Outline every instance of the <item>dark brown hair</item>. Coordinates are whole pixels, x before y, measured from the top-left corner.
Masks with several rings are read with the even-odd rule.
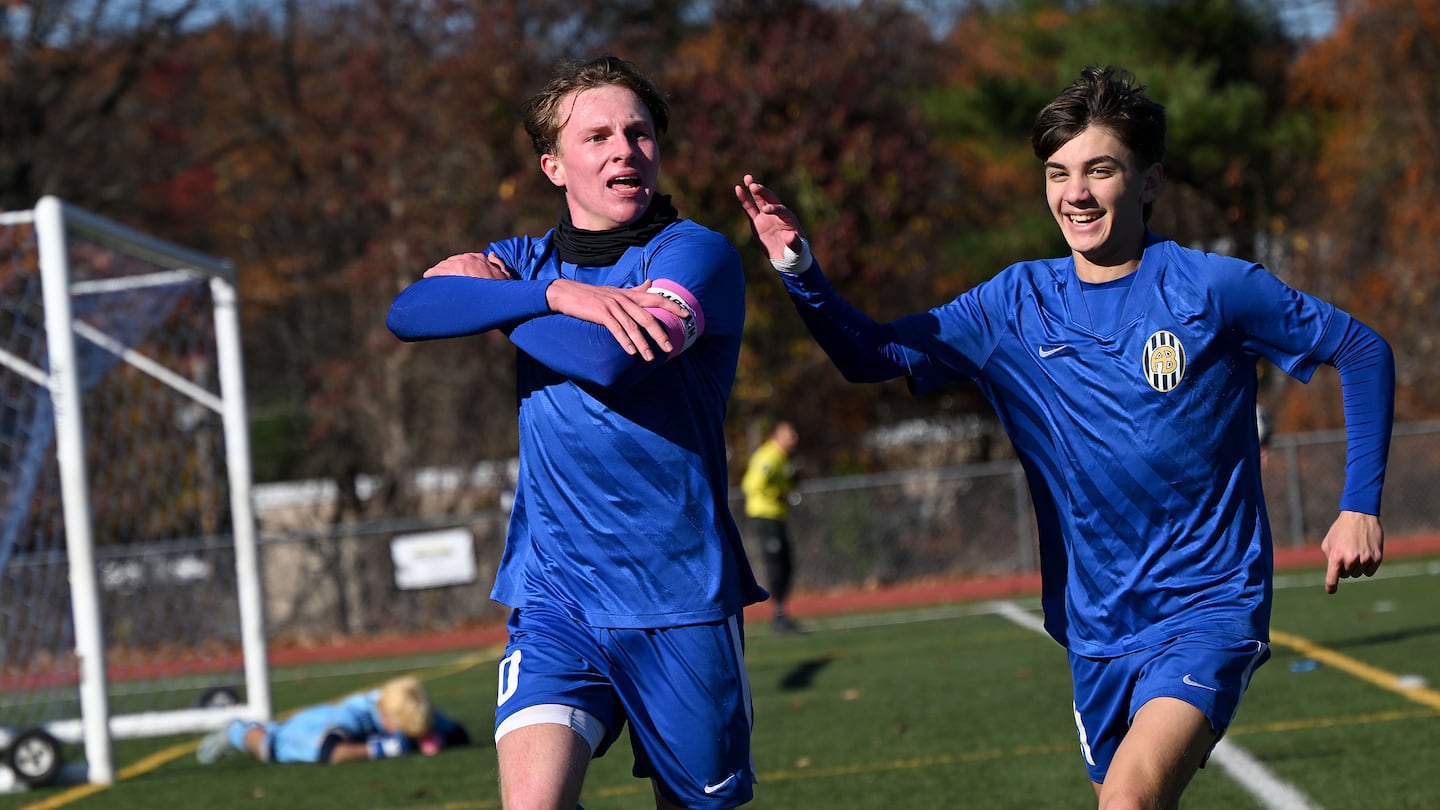
[[[1145,86],[1137,84],[1134,76],[1125,69],[1087,65],[1082,70],[1080,77],[1037,114],[1032,134],[1032,147],[1036,157],[1045,162],[1068,142],[1090,127],[1100,127],[1111,132],[1134,153],[1142,170],[1165,160],[1167,129],[1165,107],[1144,94]],[[1154,203],[1146,203],[1142,210],[1143,221],[1149,223]]]
[[[1044,162],[1060,148],[1087,128],[1099,126],[1110,131],[1133,152],[1144,167],[1163,162],[1165,157],[1166,116],[1164,107],[1145,95],[1145,86],[1136,84],[1134,76],[1127,70],[1111,67],[1085,66],[1080,77],[1037,114],[1032,135],[1032,147],[1036,156]]]

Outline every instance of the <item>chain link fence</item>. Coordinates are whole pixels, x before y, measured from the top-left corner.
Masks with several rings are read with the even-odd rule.
[[[323,487],[282,506],[268,506],[264,492],[258,492],[267,623],[270,638],[281,643],[316,643],[346,637],[395,636],[442,631],[503,621],[506,610],[490,601],[489,592],[503,547],[508,515],[499,509],[339,526],[326,525],[331,506]],[[991,463],[803,481],[791,516],[797,589],[811,591],[896,585],[934,579],[1035,572],[1038,563],[1028,486],[1017,462]],[[1267,501],[1277,548],[1319,543],[1334,518],[1344,474],[1344,434],[1338,431],[1275,436],[1265,474]],[[1440,422],[1397,424],[1389,462],[1384,517],[1387,534],[1393,538],[1440,531],[1440,504],[1430,490],[1440,474]],[[474,575],[464,583],[426,588],[399,587],[394,540],[448,528],[464,528],[473,547]],[[169,549],[139,552],[134,570],[167,571],[196,551]],[[173,578],[166,588],[125,590],[125,598],[174,598],[174,587],[205,587],[199,577],[192,584]],[[506,476],[451,476],[449,484],[509,488]],[[763,580],[763,564],[758,548],[751,547],[751,558]],[[743,516],[738,490],[731,508]],[[488,491],[468,500],[483,502],[495,494]],[[224,563],[215,559],[211,570],[224,571]]]
[[[489,599],[504,543],[509,514],[504,509],[444,510],[425,515],[333,526],[334,494],[322,483],[259,486],[255,493],[267,635],[278,646],[307,646],[352,638],[404,637],[502,623],[506,610]],[[802,481],[791,515],[796,590],[816,592],[1034,572],[1038,565],[1029,491],[1017,462],[1000,462]],[[212,650],[192,643],[176,647],[176,629],[165,617],[177,609],[207,615],[231,614],[235,603],[235,552],[225,538],[204,538],[106,546],[96,559],[103,601],[119,614],[151,619],[117,623],[107,629],[113,645],[148,650],[143,660],[118,659],[118,703],[143,702],[156,658],[224,660],[231,644],[224,637],[211,638]],[[1318,544],[1333,521],[1345,473],[1344,431],[1274,436],[1264,481],[1276,547]],[[1440,474],[1440,425],[1439,421],[1395,426],[1385,491],[1385,529],[1391,539],[1440,532],[1440,504],[1430,491]],[[400,545],[445,533],[461,539],[464,579],[430,587],[405,580]],[[432,477],[435,503],[499,503],[512,485],[513,466],[487,466],[486,472]],[[215,687],[220,672],[208,672],[188,682],[168,681],[167,694],[194,703]],[[63,579],[64,560],[27,559],[10,562],[8,578],[37,565]],[[748,537],[750,557],[763,583],[763,558]],[[740,517],[743,505],[736,489],[731,509]],[[48,610],[63,615],[63,600],[55,600]],[[456,568],[453,556],[441,560],[440,568]]]

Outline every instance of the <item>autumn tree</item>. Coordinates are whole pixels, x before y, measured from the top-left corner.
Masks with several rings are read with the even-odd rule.
[[[1434,246],[1440,239],[1440,87],[1434,79],[1440,69],[1440,3],[1435,0],[1367,0],[1341,4],[1344,12],[1334,34],[1317,43],[1295,64],[1290,84],[1294,106],[1317,111],[1324,120],[1324,135],[1310,170],[1297,182],[1294,227],[1286,242],[1298,282],[1341,305],[1384,335],[1396,349],[1398,401],[1397,418],[1431,418],[1440,395],[1440,344],[1432,326],[1440,300],[1440,276],[1434,271]],[[1301,427],[1332,427],[1340,424],[1339,394],[1286,399],[1288,423]],[[1324,385],[1334,389],[1336,380],[1327,376]]]
[[[1260,259],[1272,241],[1266,237],[1285,202],[1276,179],[1287,175],[1301,158],[1307,122],[1284,106],[1284,72],[1296,46],[1262,4],[1225,0],[1203,3],[1144,0],[1065,3],[1024,2],[978,7],[960,17],[945,43],[946,86],[927,101],[927,110],[945,147],[968,175],[1001,191],[991,197],[1002,227],[992,232],[961,237],[949,254],[963,264],[968,255],[989,262],[991,274],[1008,261],[1040,255],[1058,255],[1066,249],[1039,192],[1039,167],[1028,145],[1035,113],[1089,64],[1128,68],[1167,109],[1170,130],[1165,189],[1151,227],[1180,241]]]
[[[846,384],[805,332],[778,280],[754,241],[732,190],[747,172],[776,188],[801,215],[828,274],[869,307],[895,311],[929,284],[923,271],[924,248],[943,203],[933,185],[946,168],[932,152],[914,100],[935,77],[930,60],[936,42],[925,20],[893,3],[863,3],[853,6],[782,0],[764,3],[712,3],[711,24],[682,41],[662,67],[662,83],[671,94],[677,118],[666,146],[666,179],[684,213],[728,234],[741,250],[748,273],[746,338],[731,402],[732,446],[748,449],[757,425],[782,416],[797,422],[812,451],[834,457],[833,470],[864,465],[856,439],[871,425],[932,407],[886,393],[888,386],[856,387]]]
[[[1279,23],[1281,0],[1125,0],[999,3],[640,0],[579,4],[557,0],[252,0],[219,15],[197,1],[138,5],[146,15],[85,19],[79,12],[109,4],[40,1],[0,15],[0,205],[26,208],[46,192],[237,263],[258,468],[264,477],[331,477],[342,484],[335,520],[410,511],[409,472],[507,458],[515,451],[512,345],[495,335],[406,347],[384,330],[384,313],[395,293],[438,259],[516,233],[540,234],[554,225],[564,197],[543,178],[517,119],[520,102],[543,83],[556,59],[613,52],[644,67],[672,97],[661,187],[683,213],[732,237],[747,263],[747,334],[731,405],[732,444],[743,448],[750,428],[788,408],[831,473],[873,465],[856,437],[899,420],[989,413],[972,388],[912,399],[902,382],[860,387],[845,384],[807,334],[754,242],[730,190],[745,172],[755,173],[799,209],[829,276],[867,311],[884,320],[940,304],[1016,260],[1065,252],[1043,200],[1028,136],[1035,112],[1088,63],[1128,66],[1171,111],[1171,152],[1155,229],[1187,243],[1259,259],[1297,285],[1347,304],[1387,334],[1419,347],[1400,369],[1414,414],[1434,398],[1435,359],[1418,324],[1437,291],[1420,264],[1434,193],[1433,82],[1435,1],[1356,3],[1337,32],[1294,61],[1301,43]],[[361,482],[379,483],[378,497],[361,498]]]
[[[340,511],[387,513],[407,510],[409,472],[426,466],[463,466],[514,455],[513,347],[498,334],[405,347],[384,328],[384,314],[393,296],[438,259],[516,233],[539,234],[555,224],[564,195],[544,180],[518,119],[521,101],[543,84],[557,59],[596,55],[609,35],[631,42],[660,13],[677,32],[688,14],[678,3],[609,5],[606,20],[588,20],[588,10],[557,1],[362,2],[285,2],[267,25],[215,30],[195,42],[211,104],[209,137],[223,141],[225,131],[245,133],[238,148],[224,149],[214,167],[222,210],[214,223],[227,250],[250,274],[248,305],[259,432],[292,424],[306,453],[289,465],[286,474],[334,478],[348,494]],[[378,497],[359,498],[361,477],[379,481]]]
[[[186,162],[184,148],[173,125],[175,111],[165,91],[168,58],[200,4],[199,0],[167,4],[160,10],[145,4],[123,15],[107,9],[108,4],[67,0],[37,0],[0,6],[0,170],[0,209],[31,208],[42,195],[54,195],[138,227],[148,224],[135,209],[150,188],[170,178],[174,164]]]
[[[474,449],[491,440],[503,452],[510,431],[474,429],[476,412],[506,413],[513,398],[496,368],[475,345],[453,343],[429,347],[421,364],[384,329],[384,312],[394,294],[445,254],[479,247],[476,235],[515,229],[518,213],[505,204],[518,170],[512,115],[519,77],[511,60],[481,64],[474,56],[500,46],[482,31],[456,31],[452,17],[413,15],[403,4],[367,3],[333,8],[287,3],[278,26],[245,31],[215,31],[195,43],[213,106],[206,136],[223,140],[226,121],[245,134],[239,146],[222,151],[214,165],[220,210],[214,224],[223,250],[245,268],[251,379],[257,405],[299,425],[305,456],[289,473],[336,478],[349,509],[397,509],[399,493],[389,486],[367,508],[357,492],[360,475],[382,475],[387,486],[415,465],[488,457]]]
[[[886,320],[943,303],[1018,259],[1063,254],[1065,247],[1044,205],[1029,137],[1034,114],[1087,63],[1119,64],[1135,71],[1172,109],[1171,183],[1155,226],[1183,241],[1250,255],[1273,244],[1266,236],[1280,203],[1267,180],[1293,164],[1285,134],[1292,126],[1279,102],[1290,44],[1274,19],[1248,3],[1114,2],[965,4],[948,31],[894,3],[862,3],[852,7],[784,1],[717,7],[715,30],[686,43],[671,64],[682,88],[698,95],[704,116],[678,140],[685,180],[702,189],[728,188],[744,171],[755,171],[800,211],[830,277],[867,312]],[[749,328],[733,406],[742,421],[805,395],[826,403],[822,423],[804,431],[827,441],[838,469],[866,463],[855,441],[870,428],[910,418],[937,420],[990,412],[973,388],[961,386],[915,401],[901,383],[859,387],[845,385],[805,334],[763,263],[753,261]],[[736,242],[749,242],[742,223]]]
[[[1282,26],[1276,9],[1269,4],[1227,0],[1199,3],[1144,0],[1066,3],[1024,2],[979,6],[959,15],[944,44],[945,84],[925,100],[926,116],[957,176],[967,181],[982,211],[966,220],[986,225],[940,230],[933,244],[942,281],[957,293],[1019,259],[1062,255],[1068,250],[1044,203],[1039,164],[1029,145],[1035,113],[1078,75],[1082,65],[1107,65],[1129,69],[1167,109],[1169,128],[1165,186],[1150,227],[1182,243],[1261,261],[1281,274],[1287,273],[1284,234],[1296,190],[1293,178],[1315,148],[1310,112],[1286,103],[1286,71],[1300,44]]]

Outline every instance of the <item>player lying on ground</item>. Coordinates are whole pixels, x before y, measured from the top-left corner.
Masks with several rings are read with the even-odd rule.
[[[283,720],[265,723],[236,720],[201,739],[196,758],[207,765],[230,753],[245,752],[262,761],[280,763],[333,763],[390,758],[416,752],[432,755],[446,747],[469,744],[469,736],[461,724],[434,709],[423,685],[415,677],[403,676],[388,681],[379,688],[351,696],[339,702],[308,707]]]

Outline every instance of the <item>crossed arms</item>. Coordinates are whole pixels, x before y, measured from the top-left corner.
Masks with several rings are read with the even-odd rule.
[[[386,323],[396,336],[407,341],[464,336],[498,329],[507,333],[514,344],[549,367],[572,378],[602,385],[621,385],[634,382],[648,370],[684,349],[685,322],[694,316],[682,297],[658,293],[649,281],[632,288],[597,286],[567,279],[519,280],[494,253],[462,253],[445,259],[426,271],[423,279],[401,293],[391,307]]]

